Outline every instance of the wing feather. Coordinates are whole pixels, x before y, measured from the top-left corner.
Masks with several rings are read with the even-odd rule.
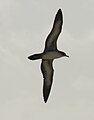
[[[63,19],[63,17],[61,9],[59,9],[55,17],[55,18],[52,30],[51,31],[46,40],[45,46],[45,50],[44,51],[56,50],[57,48],[57,39],[62,29]]]
[[[47,98],[48,99],[51,88],[53,80],[53,72],[54,72],[52,64],[53,60],[42,60],[41,66],[41,70],[43,75],[44,80],[43,85],[43,93],[44,101],[47,102]]]

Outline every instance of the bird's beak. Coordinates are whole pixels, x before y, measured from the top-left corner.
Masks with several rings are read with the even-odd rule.
[[[67,54],[66,57],[69,57]]]

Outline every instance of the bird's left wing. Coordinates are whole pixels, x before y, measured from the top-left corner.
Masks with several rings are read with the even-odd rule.
[[[57,48],[57,39],[62,29],[63,19],[63,17],[61,9],[59,9],[55,17],[55,18],[52,30],[51,31],[46,40],[45,47],[44,51],[47,52],[45,51],[50,51],[58,49]]]
[[[41,66],[41,70],[43,75],[44,80],[43,85],[43,93],[44,101],[47,102],[47,98],[48,99],[51,88],[53,80],[53,74],[54,72],[52,64],[53,60],[42,60]]]

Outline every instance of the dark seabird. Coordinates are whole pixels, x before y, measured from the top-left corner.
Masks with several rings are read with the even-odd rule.
[[[60,33],[62,29],[63,19],[63,17],[61,9],[59,9],[55,17],[54,23],[51,31],[46,40],[45,47],[44,51],[41,53],[32,55],[28,57],[28,59],[33,60],[42,59],[41,68],[41,69],[43,76],[44,80],[43,85],[43,95],[45,103],[46,103],[49,96],[49,95],[51,88],[53,80],[53,75],[54,71],[53,66],[53,60],[61,57],[69,57],[69,56],[65,54],[67,53],[58,50],[57,47],[57,40]]]

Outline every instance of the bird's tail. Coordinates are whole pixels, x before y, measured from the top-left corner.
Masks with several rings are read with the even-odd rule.
[[[34,60],[41,59],[42,58],[42,54],[35,54],[28,57],[29,60]]]

